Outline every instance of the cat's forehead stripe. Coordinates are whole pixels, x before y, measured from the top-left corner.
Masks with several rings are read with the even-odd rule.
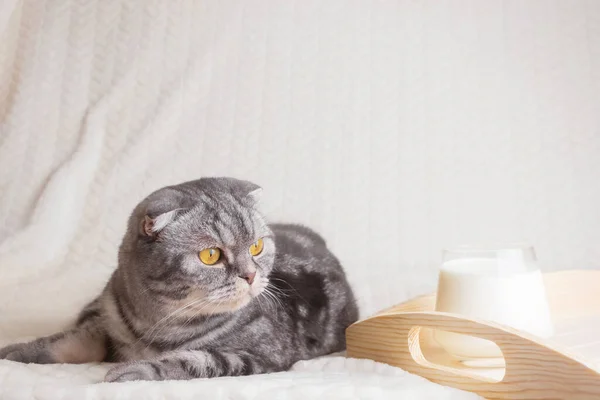
[[[236,243],[235,237],[236,237],[235,233],[230,230],[227,225],[226,225],[221,221],[219,221],[216,225],[217,230],[222,242],[225,246],[232,246]]]
[[[224,194],[220,196],[218,206],[215,204],[217,200],[211,196],[203,196],[203,200],[205,205],[203,209],[205,217],[210,218],[215,220],[214,227],[224,242],[232,242],[231,236],[241,238],[252,238],[255,234],[256,229],[254,228],[256,218],[251,214],[249,209],[241,203],[233,196],[229,194]]]

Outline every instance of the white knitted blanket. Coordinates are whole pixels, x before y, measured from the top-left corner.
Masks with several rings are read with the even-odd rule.
[[[301,222],[320,230],[345,266],[364,315],[434,288],[439,251],[444,246],[479,240],[527,240],[535,244],[544,268],[600,267],[600,42],[600,1],[459,1],[455,2],[304,0],[287,1],[111,0],[0,0],[0,345],[59,330],[103,285],[116,262],[116,252],[129,211],[142,197],[160,186],[208,175],[229,175],[254,181],[265,187],[263,209],[271,219]],[[106,366],[36,366],[0,361],[0,398],[135,398],[270,398],[466,398],[470,395],[438,386],[388,366],[336,357],[302,363],[292,372],[247,378],[183,382],[98,385]]]

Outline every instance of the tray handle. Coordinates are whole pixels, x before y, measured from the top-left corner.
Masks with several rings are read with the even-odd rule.
[[[415,326],[408,332],[408,350],[414,362],[420,366],[425,368],[439,370],[443,371],[449,375],[453,375],[461,378],[461,384],[478,385],[482,383],[496,383],[504,379],[505,374],[503,374],[501,380],[489,378],[480,374],[468,372],[468,370],[437,363],[426,357],[421,347],[421,340],[422,326]]]
[[[494,323],[466,318],[452,314],[432,311],[412,312],[400,312],[390,311],[356,323],[347,329],[348,356],[352,357],[367,358],[397,366],[440,384],[474,392],[491,399],[510,398],[551,398],[586,399],[600,397],[600,376],[597,372],[572,355],[561,352],[532,335]],[[497,344],[504,356],[506,367],[504,376],[499,382],[468,371],[432,363],[426,359],[420,346],[420,334],[422,328],[436,329],[473,336],[491,341]]]

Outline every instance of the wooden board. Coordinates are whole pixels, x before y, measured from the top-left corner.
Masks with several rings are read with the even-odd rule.
[[[490,399],[600,399],[600,370],[597,365],[600,360],[600,271],[563,271],[544,275],[552,316],[556,329],[556,336],[545,340],[499,324],[434,311],[435,295],[423,296],[385,310],[371,317],[353,324],[346,330],[348,357],[370,359],[396,366],[440,384],[473,392]],[[467,367],[454,359],[436,344],[432,337],[433,328],[474,336],[495,342],[504,354],[505,368],[484,369]]]

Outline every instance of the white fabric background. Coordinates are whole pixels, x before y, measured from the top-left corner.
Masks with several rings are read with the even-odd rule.
[[[254,181],[265,187],[263,207],[270,219],[300,222],[320,230],[345,266],[364,315],[435,287],[436,271],[442,247],[484,241],[527,241],[535,245],[544,270],[600,267],[600,1],[584,1],[281,1],[1,0],[0,11],[0,341],[58,330],[103,284],[116,262],[116,252],[129,211],[144,195],[161,186],[208,175],[229,175]]]

